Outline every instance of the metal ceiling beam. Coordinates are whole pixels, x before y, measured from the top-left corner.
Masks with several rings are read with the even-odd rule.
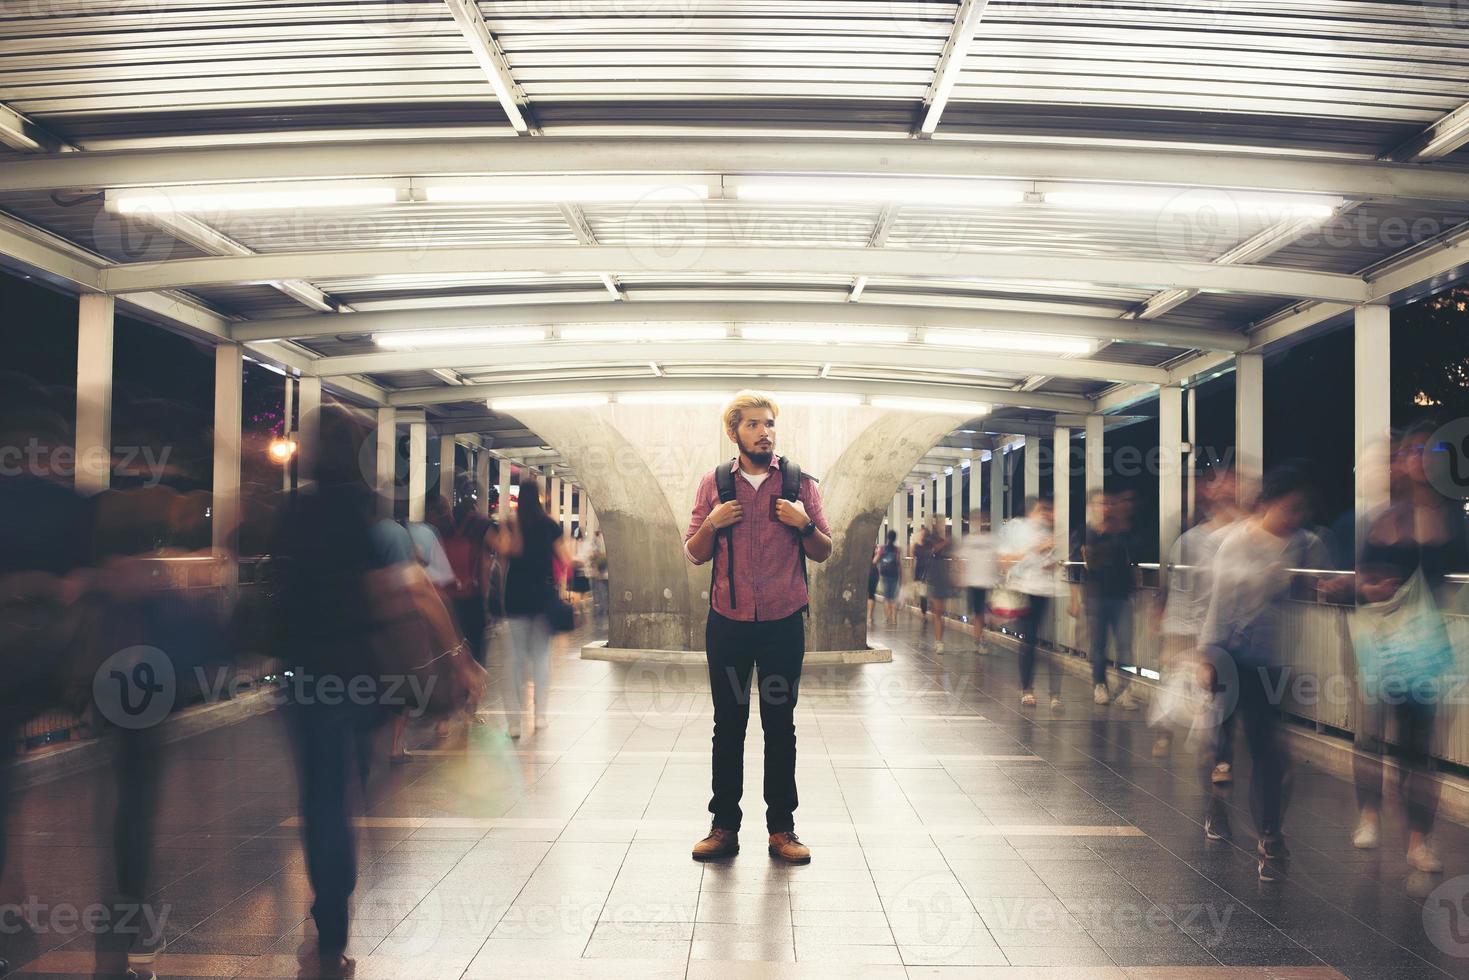
[[[1169,373],[1163,368],[1132,364],[908,344],[817,344],[730,339],[721,341],[625,342],[597,343],[554,341],[544,343],[381,352],[320,358],[312,364],[314,374],[323,377],[493,365],[497,370],[550,369],[560,366],[608,366],[657,362],[687,362],[727,364],[736,371],[758,364],[832,364],[943,372],[973,369],[1002,374],[1046,373],[1054,377],[1166,384]]]
[[[910,328],[985,329],[1067,336],[1202,349],[1241,350],[1247,345],[1243,335],[1229,330],[1179,326],[1160,320],[1141,322],[1099,317],[866,303],[816,302],[700,302],[645,300],[632,303],[539,304],[514,306],[474,306],[261,319],[235,323],[230,334],[237,340],[301,338],[495,326],[701,322],[764,322],[831,325],[905,326]]]
[[[485,400],[494,397],[584,394],[590,392],[675,391],[708,391],[729,392],[746,386],[778,394],[782,392],[826,392],[864,396],[928,398],[974,401],[1046,411],[1085,414],[1094,411],[1091,400],[1080,396],[1016,392],[980,386],[805,378],[780,378],[751,374],[718,377],[612,378],[596,383],[587,380],[529,381],[399,390],[388,394],[388,404],[400,406],[421,406]]]
[[[959,77],[989,0],[962,0],[956,12],[954,25],[942,51],[933,79],[924,97],[924,116],[919,128],[919,134],[930,136],[937,130],[941,117]]]
[[[1469,144],[1469,103],[1466,103],[1437,120],[1416,136],[1383,156],[1387,160],[1427,162],[1443,158]]]
[[[0,103],[0,144],[25,153],[59,153],[75,151],[79,148],[57,136],[25,115],[6,105]]]
[[[528,102],[523,91],[513,78],[503,50],[489,29],[475,0],[444,0],[456,24],[467,42],[477,62],[484,73],[511,125],[517,132],[528,134],[533,130],[522,109]]]
[[[1295,193],[1360,198],[1463,201],[1465,172],[1454,168],[1380,161],[1091,145],[834,138],[670,138],[604,137],[593,139],[544,137],[533,140],[474,138],[272,144],[137,151],[99,151],[26,157],[0,167],[0,193],[68,188],[96,188],[295,179],[395,176],[450,176],[504,173],[567,176],[590,174],[835,174],[1088,181]]]
[[[598,274],[608,272],[803,275],[970,278],[990,280],[1076,281],[1272,295],[1343,302],[1363,302],[1368,288],[1358,277],[1274,267],[1234,266],[1109,257],[1038,257],[1022,252],[1007,254],[911,249],[883,249],[707,246],[691,256],[683,249],[670,250],[668,256],[648,247],[578,246],[502,246],[425,249],[412,247],[272,253],[247,256],[191,258],[114,266],[103,271],[103,288],[113,293],[296,279],[321,280],[341,277],[507,273]]]

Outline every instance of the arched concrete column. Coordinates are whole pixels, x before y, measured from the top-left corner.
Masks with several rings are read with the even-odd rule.
[[[707,590],[707,568],[693,567],[682,554],[682,534],[688,514],[674,510],[670,494],[682,492],[688,476],[672,467],[672,450],[685,441],[694,443],[692,427],[686,420],[657,418],[658,412],[639,406],[612,406],[594,409],[547,409],[519,412],[516,417],[560,452],[577,474],[599,517],[608,556],[609,602],[609,647],[685,650],[702,649],[703,614],[693,615],[696,581],[702,576]],[[686,453],[707,467],[706,457],[689,445]],[[712,445],[718,426],[702,442]],[[623,432],[639,434],[636,446]],[[692,486],[682,495],[692,500]]]
[[[866,593],[872,544],[895,492],[914,466],[940,439],[967,420],[964,416],[902,412],[873,412],[865,427],[855,431],[822,480],[822,502],[833,533],[834,553],[826,563],[809,565],[812,605],[807,649],[820,650],[852,650],[866,647]]]

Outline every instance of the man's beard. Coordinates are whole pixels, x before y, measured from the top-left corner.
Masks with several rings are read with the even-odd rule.
[[[758,451],[746,450],[744,454],[752,463],[761,466],[768,466],[771,462],[773,458],[773,451]]]

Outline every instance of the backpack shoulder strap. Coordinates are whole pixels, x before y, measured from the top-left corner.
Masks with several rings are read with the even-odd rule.
[[[795,502],[799,497],[802,474],[801,466],[793,460],[782,458],[781,462],[782,484],[782,490],[781,495],[784,500]]]
[[[736,498],[733,469],[728,462],[717,466],[714,471],[715,481],[718,498],[721,502],[728,502]]]

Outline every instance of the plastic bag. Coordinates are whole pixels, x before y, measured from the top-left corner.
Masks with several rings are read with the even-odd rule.
[[[1425,684],[1431,684],[1453,665],[1454,656],[1445,625],[1421,571],[1417,570],[1388,601],[1358,606],[1349,617],[1349,629],[1364,693],[1377,696],[1402,694]]]

